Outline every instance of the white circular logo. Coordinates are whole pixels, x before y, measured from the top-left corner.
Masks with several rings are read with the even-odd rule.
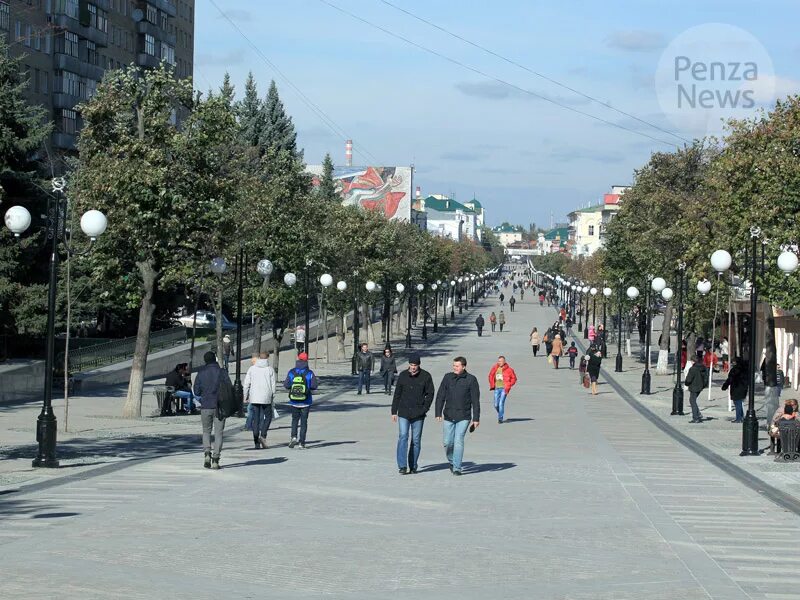
[[[758,108],[774,101],[776,82],[772,61],[763,45],[749,32],[731,25],[719,23],[710,23],[689,28],[671,41],[662,54],[657,68],[655,81],[658,100],[662,110],[675,126],[696,136],[719,134],[726,120],[751,117]]]

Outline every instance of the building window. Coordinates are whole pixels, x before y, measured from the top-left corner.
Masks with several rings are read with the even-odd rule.
[[[55,12],[66,15],[75,19],[79,19],[79,0],[56,0],[55,8]]]
[[[48,94],[49,82],[49,73],[46,71],[42,71],[40,74],[40,90],[42,94]]]
[[[59,123],[59,128],[62,133],[69,134],[75,134],[77,130],[77,115],[76,111],[68,109],[61,109]]]
[[[97,48],[95,43],[90,41],[86,41],[87,53],[87,62],[92,65],[97,66],[98,64],[98,57]]]
[[[77,34],[70,32],[64,32],[63,37],[57,38],[57,52],[78,58],[79,56],[79,38]]]
[[[103,10],[92,4],[88,4],[87,6],[89,14],[89,25],[103,32],[108,33],[108,22],[107,13]]]
[[[56,71],[57,83],[57,87],[56,91],[73,96],[79,97],[81,93],[80,84],[80,79],[77,74],[67,71]]]
[[[159,20],[158,19],[158,11],[155,7],[148,3],[146,6],[146,20],[154,25],[158,25]]]
[[[0,29],[7,30],[10,28],[10,11],[8,2],[0,1]]]
[[[32,27],[30,24],[26,24],[25,29],[25,40],[24,42],[25,46],[29,47],[31,46],[32,34]]]
[[[155,40],[153,36],[149,34],[145,34],[145,53],[152,56],[156,56],[155,45]]]
[[[161,60],[165,61],[169,64],[173,66],[175,65],[175,57],[174,48],[168,44],[161,42]]]
[[[39,69],[34,69],[33,86],[34,92],[39,94],[40,90],[40,73],[41,73]]]
[[[588,235],[593,237],[595,228],[594,225],[589,225],[588,228]]]
[[[161,28],[165,31],[169,31],[169,20],[168,15],[167,13],[162,11],[160,14],[161,22]]]

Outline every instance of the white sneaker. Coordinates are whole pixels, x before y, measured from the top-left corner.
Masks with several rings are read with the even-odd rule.
[[[289,448],[294,448],[297,444],[297,440],[296,438],[292,438],[289,444]]]

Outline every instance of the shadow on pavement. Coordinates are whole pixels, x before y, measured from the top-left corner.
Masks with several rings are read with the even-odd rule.
[[[531,418],[510,418],[508,419],[504,419],[504,424],[520,422],[532,421],[535,419]]]
[[[260,465],[280,464],[288,461],[287,457],[274,457],[270,458],[265,458],[230,464],[221,463],[222,469],[224,470],[228,469],[246,467]]]
[[[507,462],[501,463],[491,463],[477,464],[469,462],[464,462],[462,465],[462,474],[467,475],[476,474],[484,472],[494,472],[506,470],[517,467],[516,463]]]
[[[307,442],[308,449],[314,449],[334,446],[354,444],[358,443],[358,441],[352,440],[342,441],[320,442],[322,443],[314,442]]]

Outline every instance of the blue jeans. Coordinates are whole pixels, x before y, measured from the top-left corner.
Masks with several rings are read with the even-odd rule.
[[[249,406],[252,411],[252,429],[254,440],[256,440],[260,437],[266,438],[273,416],[273,408],[272,404],[250,404]]]
[[[507,394],[503,388],[496,388],[494,391],[494,407],[498,414],[498,419],[503,420],[504,418],[504,411],[505,403],[507,398]]]
[[[194,398],[192,392],[182,390],[173,392],[173,396],[180,399],[185,400],[184,408],[188,411],[191,412],[194,408],[193,402]]]
[[[398,468],[404,468],[409,467],[415,472],[418,467],[418,461],[421,450],[421,439],[424,422],[424,417],[411,420],[398,416],[399,434],[396,453]],[[411,434],[411,444],[409,448],[409,430]]]
[[[299,407],[291,406],[292,419],[291,424],[291,437],[294,439],[298,439],[298,424],[299,426],[299,443],[305,446],[308,419],[310,407]]]
[[[735,420],[739,421],[743,420],[744,415],[743,408],[743,400],[732,400],[735,408]]]
[[[358,389],[358,393],[362,393],[362,387],[366,387],[366,393],[369,394],[370,392],[370,386],[371,372],[367,370],[361,370],[359,373]]]
[[[466,420],[455,422],[443,420],[443,443],[445,450],[447,459],[454,471],[461,471],[464,448],[464,440],[470,421]]]
[[[245,427],[245,430],[252,430],[253,416],[253,405],[248,403],[247,408]]]

